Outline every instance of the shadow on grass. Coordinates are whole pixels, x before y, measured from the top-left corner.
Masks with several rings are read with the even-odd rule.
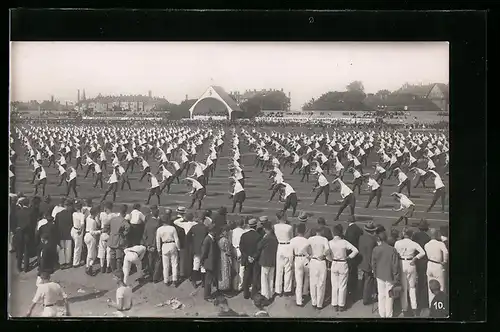
[[[373,220],[373,217],[367,216],[356,216],[356,221],[368,221]]]
[[[107,290],[102,290],[95,292],[79,296],[68,298],[68,302],[71,303],[76,303],[86,301],[93,299],[100,298],[110,291]]]

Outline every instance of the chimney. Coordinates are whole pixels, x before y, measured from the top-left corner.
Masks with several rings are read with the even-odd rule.
[[[86,99],[85,92],[85,89],[83,89],[83,93],[82,98],[85,102]]]
[[[148,97],[151,98],[152,98],[152,92],[150,89],[148,92]]]
[[[55,102],[54,101],[54,97],[55,96],[51,95],[51,103]]]
[[[80,91],[78,88],[77,100],[78,104],[80,101]]]
[[[188,100],[188,95],[186,93],[185,98],[185,100]]]

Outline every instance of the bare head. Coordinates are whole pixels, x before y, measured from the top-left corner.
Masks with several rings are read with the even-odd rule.
[[[433,228],[429,229],[429,234],[431,238],[432,239],[436,240],[440,240],[440,236],[439,232],[436,228]]]

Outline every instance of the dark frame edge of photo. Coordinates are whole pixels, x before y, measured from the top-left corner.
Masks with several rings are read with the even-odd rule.
[[[236,41],[448,41],[450,45],[450,158],[451,163],[449,197],[455,203],[450,204],[450,219],[454,220],[450,228],[450,318],[442,322],[483,322],[487,320],[486,291],[486,198],[486,125],[487,121],[486,106],[487,11],[407,11],[339,12],[275,11],[223,11],[145,11],[99,10],[79,11],[15,9],[10,12],[10,41]],[[232,320],[217,327],[223,329],[252,329],[276,322],[284,328],[299,322],[303,324],[314,323],[314,327],[332,328],[330,323],[349,322],[343,327],[370,328],[368,323],[376,321],[385,329],[409,321],[416,324],[406,324],[411,328],[430,321],[421,319],[416,320],[394,319],[389,321],[376,319],[346,319],[318,320],[312,319],[272,319],[265,321],[260,319],[242,320]],[[205,322],[224,322],[228,320],[198,319],[168,320],[169,328],[190,322],[193,328],[209,327]],[[125,320],[131,328],[142,326],[145,322],[149,326],[168,321],[161,319],[142,318]],[[77,318],[63,320],[86,324],[91,328],[125,319],[104,319],[98,321]],[[42,328],[47,322],[38,319],[22,321],[34,328]],[[454,329],[465,324],[454,325]]]

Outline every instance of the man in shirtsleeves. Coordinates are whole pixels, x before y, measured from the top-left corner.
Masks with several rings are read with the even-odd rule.
[[[193,255],[191,251],[191,247],[187,241],[187,235],[193,226],[197,224],[194,220],[194,216],[191,212],[186,214],[186,207],[180,206],[176,209],[177,215],[174,220],[174,225],[180,235],[181,231],[185,238],[181,242],[181,236],[178,237],[181,243],[181,247],[179,251],[179,270],[181,278],[188,278],[191,276],[193,259]]]
[[[305,224],[299,224],[296,228],[297,235],[291,239],[290,244],[293,248],[294,260],[294,266],[296,289],[295,287],[296,305],[302,308],[304,297],[309,295],[309,258],[311,254],[311,249],[308,240],[304,236],[305,231],[306,229]]]

